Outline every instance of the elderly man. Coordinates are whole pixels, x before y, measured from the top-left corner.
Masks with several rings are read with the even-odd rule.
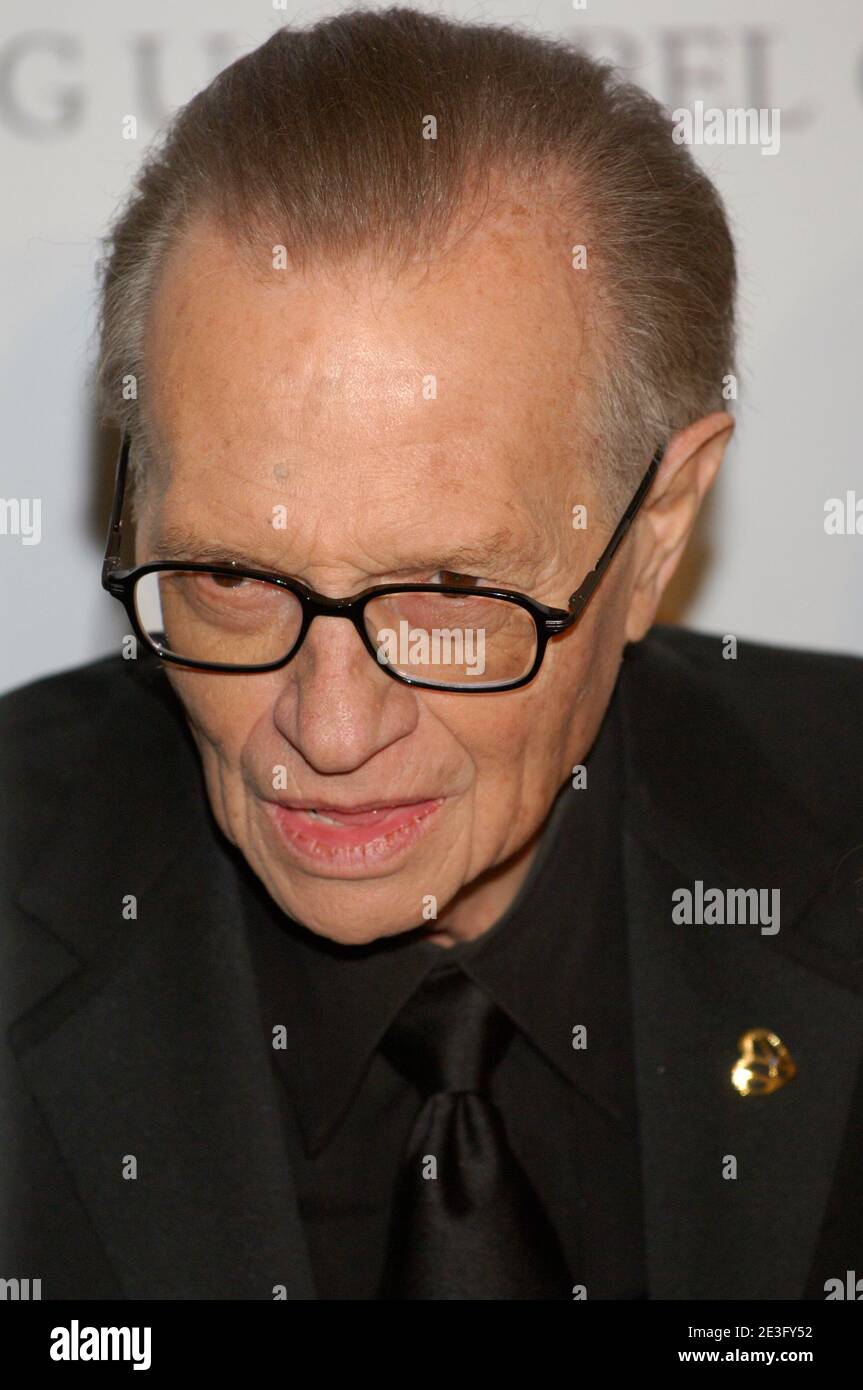
[[[859,775],[861,663],[654,627],[657,610],[733,432],[722,389],[733,364],[734,253],[722,206],[655,102],[563,43],[396,10],[350,13],[305,30],[284,30],[224,72],[176,116],[115,225],[104,265],[99,385],[122,440],[102,583],[129,613],[122,652],[15,692],[2,702],[7,831],[3,932],[9,960],[4,1276],[41,1275],[44,1298],[451,1299],[825,1298],[828,1281],[863,1265],[860,1199],[863,918],[854,894],[863,829]],[[830,749],[837,730],[853,742],[840,763]]]

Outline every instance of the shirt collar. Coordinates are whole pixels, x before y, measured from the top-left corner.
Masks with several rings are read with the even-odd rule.
[[[587,786],[576,791],[568,778],[552,803],[531,868],[508,911],[479,938],[445,949],[427,939],[421,929],[366,946],[342,946],[312,933],[283,914],[244,862],[239,872],[248,935],[258,975],[266,1031],[281,1023],[287,1028],[288,1050],[274,1052],[293,1102],[306,1151],[313,1156],[324,1147],[354,1099],[376,1048],[400,1011],[429,972],[457,961],[511,1018],[520,1031],[568,1081],[618,1121],[631,1114],[631,1095],[619,1066],[621,1030],[628,1025],[624,932],[615,887],[619,882],[616,859],[620,791],[619,728],[614,698],[586,762]],[[573,1048],[573,1028],[587,1027],[587,1047]]]

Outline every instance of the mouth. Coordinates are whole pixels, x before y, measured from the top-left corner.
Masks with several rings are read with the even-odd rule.
[[[312,861],[319,870],[329,868],[338,876],[360,877],[406,854],[426,831],[445,797],[400,803],[394,802],[371,802],[351,807],[339,807],[323,804],[265,803],[284,843],[295,857],[306,862]]]

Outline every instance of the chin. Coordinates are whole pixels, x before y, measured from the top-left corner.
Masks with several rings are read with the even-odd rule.
[[[412,865],[399,872],[371,879],[321,877],[289,869],[267,857],[257,862],[247,856],[248,862],[279,908],[291,919],[315,934],[343,946],[365,946],[379,940],[414,933],[425,936],[436,930],[436,919],[426,920],[423,915],[430,884],[442,876],[435,866]],[[436,906],[438,916],[450,899],[455,888],[447,883],[440,885]]]
[[[315,934],[339,945],[352,946],[366,946],[378,941],[414,932],[425,933],[428,924],[422,923],[418,925],[415,920],[399,918],[383,921],[380,913],[365,915],[354,912],[348,925],[342,912],[338,914],[313,908],[305,909],[300,905],[284,908],[291,918]]]

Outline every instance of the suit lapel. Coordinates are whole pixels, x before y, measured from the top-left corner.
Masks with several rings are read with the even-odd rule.
[[[671,892],[689,879],[645,845],[629,836],[625,845],[638,1088],[650,1291],[655,1298],[801,1298],[815,1248],[863,1048],[863,1020],[858,996],[750,935],[757,926],[674,926],[670,919]],[[787,1044],[799,1071],[792,1081],[772,1095],[741,1097],[730,1083],[740,1034],[753,1027],[769,1028]],[[845,910],[838,900],[825,899],[808,914],[824,926]],[[723,1178],[722,1165],[730,1155],[737,1161],[737,1179]],[[707,884],[727,886],[705,863],[701,865]]]
[[[726,711],[686,673],[673,670],[679,658],[661,650],[638,655],[638,681],[625,675],[621,683],[627,774],[624,856],[650,1297],[657,1298],[801,1298],[816,1245],[863,1049],[863,1010],[859,996],[843,978],[842,960],[821,943],[847,941],[859,928],[850,893],[830,892],[831,873],[841,855],[828,844]],[[781,925],[776,936],[763,936],[758,925],[678,925],[672,922],[672,892],[700,880],[712,888],[780,887]],[[741,1033],[755,1027],[771,1029],[784,1041],[799,1069],[792,1081],[770,1095],[741,1097],[730,1082]],[[697,738],[678,744],[680,726],[691,728]],[[737,1178],[722,1176],[730,1158],[737,1162]]]
[[[81,824],[48,845],[21,898],[28,913],[43,921],[79,964],[48,996],[30,1007],[10,1030],[10,1044],[126,1298],[217,1298],[272,1299],[280,1285],[290,1300],[315,1297],[297,1205],[275,1074],[262,1030],[229,847],[213,831],[192,749],[148,707],[136,712],[151,728],[128,739],[144,738],[133,797],[100,823],[101,854],[93,821],[81,813]],[[120,907],[129,893],[137,899],[137,918],[126,921]],[[124,1176],[135,1162],[136,1178]]]

